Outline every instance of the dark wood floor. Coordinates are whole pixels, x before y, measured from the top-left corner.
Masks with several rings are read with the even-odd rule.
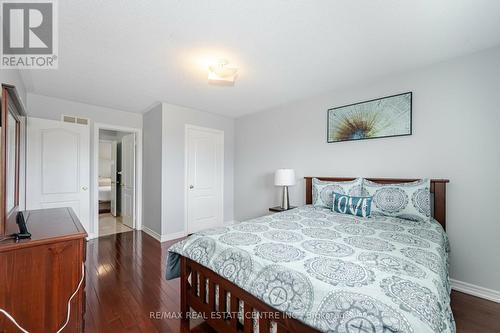
[[[152,314],[158,313],[178,312],[180,308],[179,279],[165,281],[166,250],[174,242],[168,242],[161,244],[143,232],[132,231],[95,239],[88,242],[87,263],[85,332],[179,332],[180,322],[175,319],[153,319]],[[457,324],[457,332],[479,332],[483,333],[500,332],[500,304],[484,300],[458,292],[452,292],[452,306]],[[193,328],[193,332],[214,332],[204,324]]]

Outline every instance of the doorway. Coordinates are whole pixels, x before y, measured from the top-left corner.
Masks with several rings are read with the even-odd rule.
[[[97,172],[98,192],[97,199],[95,203],[98,209],[98,223],[97,233],[98,237],[106,236],[119,233],[131,231],[137,228],[136,213],[136,205],[137,190],[136,174],[137,158],[136,145],[137,137],[136,133],[130,131],[99,128],[98,131],[98,174]]]

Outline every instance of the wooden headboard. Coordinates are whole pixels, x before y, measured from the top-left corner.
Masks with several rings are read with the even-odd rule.
[[[433,216],[443,227],[445,230],[446,224],[446,184],[450,181],[447,179],[431,179],[430,191],[433,196],[434,203],[433,204],[434,209]],[[306,204],[312,204],[312,178],[316,178],[323,181],[350,181],[356,178],[342,177],[305,177],[306,197]],[[419,179],[408,179],[386,178],[365,178],[374,182],[384,184],[391,184],[411,182],[418,180]]]

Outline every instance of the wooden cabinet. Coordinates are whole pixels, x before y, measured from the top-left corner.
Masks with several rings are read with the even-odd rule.
[[[82,270],[86,255],[86,232],[71,208],[59,208],[24,212],[28,230],[32,235],[31,239],[21,240],[17,242],[11,239],[0,242],[0,307],[10,313],[19,324],[30,332],[55,332],[65,323],[67,314],[67,302],[79,284],[82,278]],[[83,332],[83,316],[85,308],[85,282],[84,280],[71,303],[70,320],[63,332]],[[0,332],[20,332],[17,328],[2,314],[0,314]],[[19,232],[18,227],[15,223],[8,223],[6,227],[6,234]]]

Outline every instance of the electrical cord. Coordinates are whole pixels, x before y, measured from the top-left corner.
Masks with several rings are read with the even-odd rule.
[[[66,320],[62,327],[58,330],[57,329],[56,333],[60,333],[67,325],[69,323],[71,311],[71,302],[72,300],[80,289],[85,277],[85,267],[83,262],[82,264],[82,276],[75,291],[73,293],[69,299],[67,303],[67,313]],[[30,333],[29,331],[25,329],[17,323],[17,322],[8,312],[1,308],[0,307],[0,312],[2,313],[24,333]]]

